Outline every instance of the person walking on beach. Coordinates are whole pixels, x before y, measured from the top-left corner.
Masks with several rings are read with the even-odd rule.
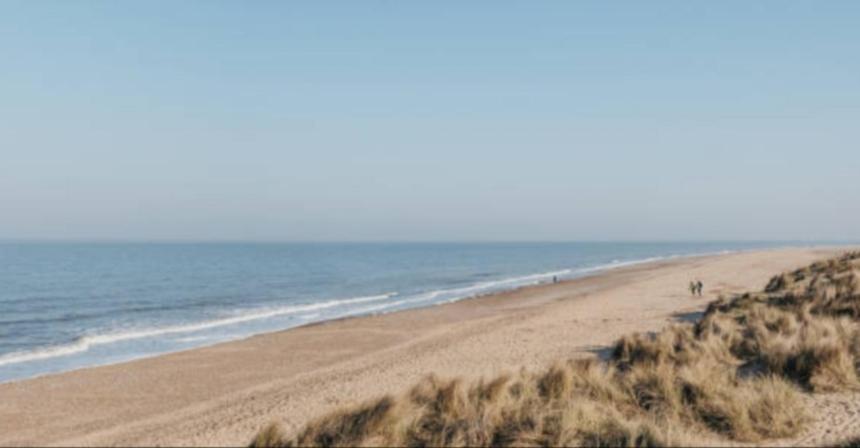
[[[702,296],[703,286],[703,282],[700,280],[698,280],[696,286],[697,292],[700,297]]]
[[[693,281],[690,281],[689,286],[689,290],[690,288],[691,295],[695,296],[696,295],[697,287],[697,283]]]

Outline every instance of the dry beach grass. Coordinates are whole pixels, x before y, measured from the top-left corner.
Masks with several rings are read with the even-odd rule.
[[[472,382],[429,376],[403,394],[386,396],[316,418],[293,434],[287,436],[275,423],[259,433],[252,446],[344,446],[367,445],[437,446],[672,446],[696,443],[690,435],[704,431],[718,438],[747,443],[798,435],[810,418],[801,398],[806,393],[853,391],[859,390],[860,344],[860,252],[854,252],[774,277],[762,292],[742,294],[712,302],[698,322],[673,325],[657,333],[625,335],[617,342],[607,360],[582,359],[558,362],[543,370],[520,372]]]

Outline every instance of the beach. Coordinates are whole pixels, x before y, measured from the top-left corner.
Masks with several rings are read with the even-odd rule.
[[[486,377],[521,369],[540,369],[557,360],[605,355],[608,346],[625,333],[657,331],[673,323],[697,318],[709,302],[722,295],[761,290],[773,275],[842,253],[845,248],[789,248],[672,259],[617,268],[587,277],[551,284],[543,284],[437,306],[320,323],[222,344],[133,361],[0,384],[0,445],[244,445],[266,424],[277,420],[289,431],[330,410],[386,394],[401,392],[428,374],[468,378]],[[860,403],[843,394],[809,397],[819,419],[798,439],[783,443],[829,443],[859,434],[849,432],[857,427]],[[703,297],[692,297],[687,287],[694,278],[704,282]]]

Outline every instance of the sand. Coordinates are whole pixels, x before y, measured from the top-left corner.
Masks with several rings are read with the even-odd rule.
[[[245,445],[258,429],[272,421],[281,421],[288,430],[336,407],[404,390],[428,373],[469,378],[493,375],[522,368],[539,369],[559,359],[605,355],[608,346],[623,334],[658,330],[676,321],[697,318],[710,300],[737,292],[762,289],[771,275],[843,252],[834,248],[796,248],[679,259],[620,268],[582,279],[534,287],[422,309],[336,321],[253,337],[245,340],[114,365],[85,369],[0,385],[0,445]],[[805,396],[816,419],[799,438],[778,443],[803,445],[829,443],[860,434],[860,396],[842,395]],[[691,297],[686,285],[695,277],[705,282],[705,297]]]

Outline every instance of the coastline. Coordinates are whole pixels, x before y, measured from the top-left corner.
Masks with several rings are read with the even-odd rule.
[[[597,265],[575,268],[558,268],[552,271],[517,275],[450,289],[441,289],[398,298],[398,293],[382,293],[372,296],[348,298],[335,298],[317,303],[285,305],[281,309],[311,308],[316,309],[326,308],[331,304],[350,302],[375,302],[381,299],[396,298],[393,302],[384,302],[370,307],[373,311],[348,312],[339,316],[314,320],[273,329],[268,329],[248,333],[237,337],[213,340],[178,349],[123,356],[109,361],[95,361],[90,364],[78,364],[62,369],[54,369],[26,376],[0,380],[0,384],[11,383],[87,369],[130,362],[244,340],[252,337],[347,319],[387,314],[442,305],[529,288],[552,282],[553,277],[557,276],[563,282],[584,278],[627,267],[676,260],[747,252],[799,248],[792,245],[771,248],[729,249],[709,252],[668,254],[628,260],[614,260]],[[124,333],[99,333],[82,337],[72,343],[35,349],[31,351],[6,353],[0,356],[0,365],[60,358],[70,355],[77,355],[88,352],[90,347],[118,341],[175,333],[183,333],[195,329],[221,326],[226,323],[251,321],[279,314],[275,309],[250,310],[247,314],[188,323],[176,326],[147,328],[134,330]],[[438,301],[427,300],[424,296],[447,295],[455,291],[463,294]]]
[[[108,444],[233,445],[246,443],[256,430],[276,418],[292,428],[324,410],[396,390],[433,371],[446,376],[485,376],[522,367],[538,367],[554,359],[596,355],[617,337],[631,331],[651,331],[698,312],[717,295],[762,288],[771,275],[838,253],[844,249],[816,247],[747,251],[718,255],[679,257],[610,269],[556,284],[539,284],[443,304],[373,315],[345,317],[190,350],[0,384],[0,445],[62,444],[67,445],[99,445]],[[690,299],[684,287],[692,276],[705,277],[706,297]]]

